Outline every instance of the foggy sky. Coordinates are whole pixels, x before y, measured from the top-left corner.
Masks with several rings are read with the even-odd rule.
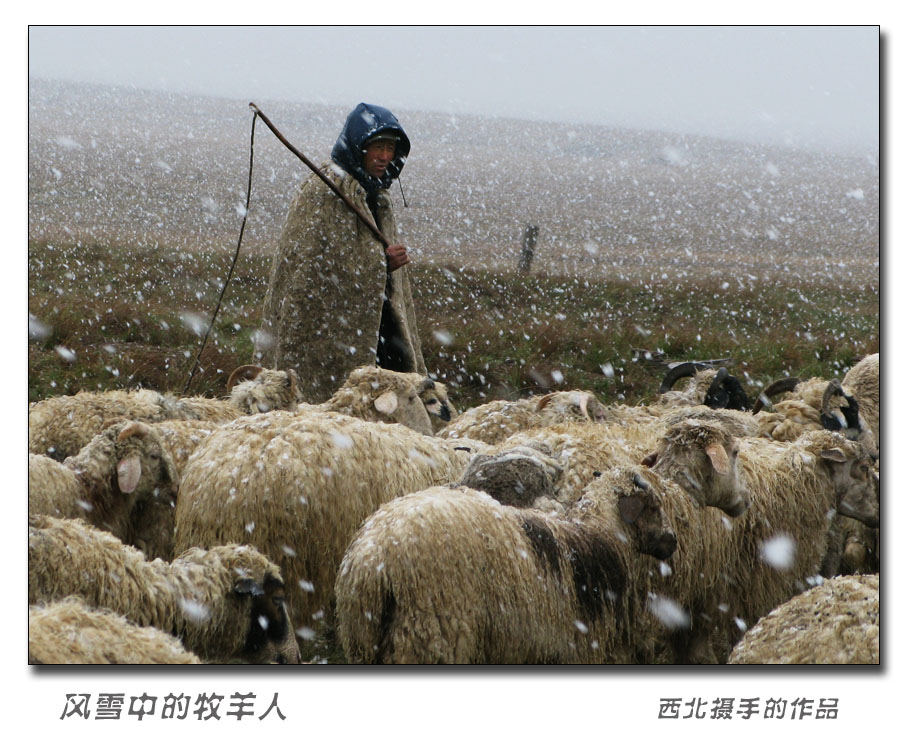
[[[41,78],[66,79],[231,97],[249,101],[265,98],[349,106],[364,100],[400,110],[419,110],[599,124],[694,133],[799,146],[877,148],[879,137],[879,30],[876,26],[824,27],[395,27],[44,27],[29,30],[29,76]]]

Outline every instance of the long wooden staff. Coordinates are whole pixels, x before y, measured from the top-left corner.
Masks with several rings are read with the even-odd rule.
[[[314,172],[360,219],[370,230],[373,234],[386,248],[391,245],[382,233],[354,202],[338,188],[334,182],[330,179],[314,164],[288,141],[258,107],[255,103],[250,102],[249,106],[262,120],[285,146]]]

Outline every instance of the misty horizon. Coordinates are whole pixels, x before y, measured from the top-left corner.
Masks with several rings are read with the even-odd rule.
[[[257,98],[351,107],[361,101],[375,102],[393,109],[673,132],[802,148],[872,150],[879,148],[879,103],[880,36],[877,26],[825,27],[331,27],[35,27],[29,29],[29,78],[70,81],[251,101]],[[360,70],[363,65],[388,71],[363,83]],[[376,66],[371,49],[377,42],[382,62]]]

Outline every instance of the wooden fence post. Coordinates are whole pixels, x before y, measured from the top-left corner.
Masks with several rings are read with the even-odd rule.
[[[538,226],[533,225],[529,225],[524,232],[523,236],[521,252],[519,264],[519,269],[527,274],[530,270],[539,231]]]

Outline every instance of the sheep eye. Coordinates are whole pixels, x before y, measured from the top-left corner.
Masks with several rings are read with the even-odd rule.
[[[425,402],[426,405],[430,405],[437,404],[439,400],[435,399],[430,399]]]
[[[280,608],[284,606],[285,600],[283,597],[273,597],[272,602],[274,606]]]

